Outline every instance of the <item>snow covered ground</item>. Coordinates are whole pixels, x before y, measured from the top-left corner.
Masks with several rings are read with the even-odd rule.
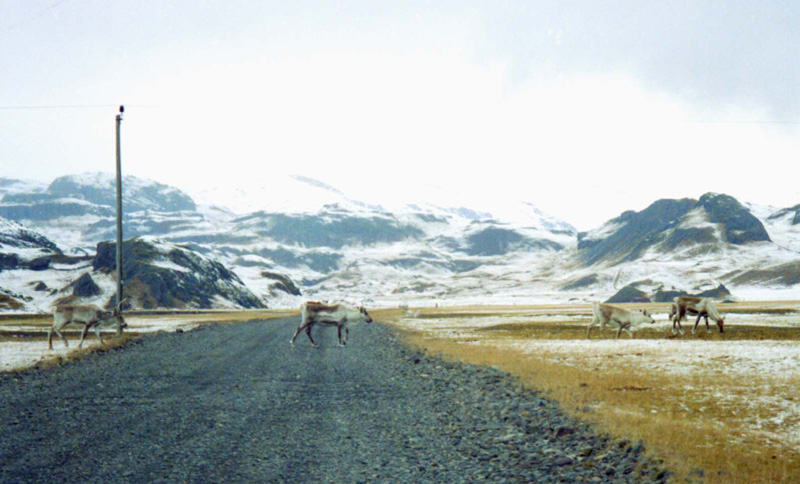
[[[531,339],[511,338],[482,330],[495,325],[512,323],[539,324],[557,324],[563,321],[588,325],[591,319],[585,306],[566,306],[561,310],[557,306],[512,310],[500,315],[496,309],[486,315],[474,310],[445,314],[438,318],[431,311],[422,318],[402,317],[397,325],[417,330],[442,338],[456,338],[468,344],[490,346],[504,352],[515,353],[564,365],[607,373],[624,368],[632,375],[654,375],[674,386],[675,393],[681,395],[680,404],[689,412],[689,406],[704,403],[729,410],[736,424],[771,441],[796,448],[800,443],[800,341],[756,340],[714,341],[697,339],[688,332],[682,337],[670,339],[671,325],[664,314],[655,314],[657,323],[640,331],[663,333],[663,338],[647,339],[602,339],[597,335],[592,339]],[[800,302],[772,303],[754,304],[739,305],[738,313],[731,312],[726,327],[730,332],[737,325],[800,329]]]
[[[62,341],[54,335],[53,340],[53,350],[48,350],[48,341],[0,341],[0,371],[6,371],[30,367],[43,360],[58,357],[64,357],[71,351],[77,349],[79,341],[79,335],[76,331],[77,326],[72,325],[65,334],[69,342],[70,347],[65,347]],[[127,331],[138,333],[152,333],[162,331],[175,331],[179,329],[186,331],[196,328],[202,319],[208,320],[210,316],[201,314],[183,316],[179,318],[172,316],[126,316]],[[44,326],[27,324],[23,321],[0,322],[0,334],[34,330],[43,331]],[[99,346],[100,343],[91,331],[84,342],[83,348]],[[101,334],[105,338],[112,337],[113,331],[103,330]]]

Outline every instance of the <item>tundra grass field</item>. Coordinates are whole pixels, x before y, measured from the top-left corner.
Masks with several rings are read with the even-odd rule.
[[[667,304],[621,305],[630,308],[650,310],[658,323],[640,328],[631,340],[624,334],[617,340],[613,339],[615,331],[607,329],[604,337],[596,327],[591,340],[586,340],[586,330],[592,318],[591,305],[563,305],[520,307],[472,307],[390,311],[376,314],[378,320],[389,322],[404,332],[409,343],[444,358],[501,368],[560,402],[565,410],[613,435],[634,441],[643,440],[650,452],[666,460],[676,473],[676,482],[800,482],[800,303],[792,302],[722,304],[719,309],[726,314],[725,334],[719,334],[712,320],[712,332],[708,334],[702,321],[696,335],[690,334],[695,318],[683,323],[685,335],[672,335]]]

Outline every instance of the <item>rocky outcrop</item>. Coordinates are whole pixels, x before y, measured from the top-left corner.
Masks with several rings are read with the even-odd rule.
[[[635,287],[636,285],[632,284],[623,288],[605,302],[606,303],[622,303],[645,302],[650,302],[649,298],[645,292]]]
[[[800,283],[800,260],[799,260],[760,269],[753,269],[729,275],[733,284],[742,285],[780,286],[789,287]]]
[[[402,223],[390,216],[369,215],[338,211],[329,211],[316,214],[288,214],[259,212],[234,220],[238,231],[249,230],[280,243],[308,247],[324,247],[340,249],[346,246],[373,245],[379,243],[388,243],[421,237],[425,234],[414,226]]]
[[[302,294],[300,290],[291,279],[284,275],[268,271],[262,271],[261,275],[266,279],[274,281],[270,288],[276,290],[295,296],[301,296]]]
[[[625,303],[648,302],[659,302],[657,303],[672,302],[676,297],[683,296],[702,297],[714,299],[722,299],[731,295],[730,291],[722,284],[713,289],[693,293],[688,291],[672,289],[666,289],[661,285],[654,291],[646,291],[637,286],[641,284],[648,286],[655,284],[651,281],[645,281],[642,283],[632,283],[622,289],[609,299],[606,303]]]
[[[46,237],[34,231],[30,230],[15,222],[0,217],[0,251],[3,251],[4,246],[7,248],[30,249],[40,249],[45,252],[61,253],[57,245]]]
[[[756,217],[745,207],[734,198],[728,195],[707,193],[700,198],[698,205],[703,207],[708,216],[710,222],[723,228],[725,240],[730,244],[739,245],[755,242],[770,242],[771,240],[761,221]]]
[[[555,251],[562,250],[564,247],[556,242],[550,240],[540,239],[532,239],[525,236],[514,230],[490,226],[469,235],[466,239],[467,246],[463,249],[466,254],[476,256],[489,256],[504,255],[511,251],[522,250],[551,250]]]
[[[152,308],[213,308],[218,307],[265,308],[265,304],[245,286],[238,276],[218,262],[179,246],[156,239],[135,238],[123,242],[123,277],[126,297],[132,298],[135,307]],[[93,262],[93,270],[112,274],[116,268],[116,243],[103,242],[97,245],[97,254]]]
[[[727,195],[707,193],[698,200],[688,199],[675,200],[667,199],[656,201],[641,212],[627,211],[593,231],[578,234],[578,254],[587,266],[601,262],[605,264],[619,264],[637,260],[650,250],[665,253],[690,249],[689,256],[720,251],[725,244],[742,245],[759,242],[771,242],[770,237],[760,220],[734,198]]]
[[[72,294],[77,297],[91,297],[99,295],[103,292],[94,281],[89,273],[84,273],[75,281],[70,285],[72,288]]]

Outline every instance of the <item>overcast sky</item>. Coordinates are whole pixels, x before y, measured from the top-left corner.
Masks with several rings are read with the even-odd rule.
[[[533,1],[328,1],[0,0],[0,176],[48,181],[65,174],[114,170],[114,105],[123,104],[123,173],[161,181],[188,190],[226,186],[248,187],[279,174],[303,174],[375,201],[422,197],[432,184],[473,195],[479,200],[505,196],[527,201],[585,231],[629,209],[640,210],[659,198],[697,197],[709,191],[731,194],[742,201],[786,207],[800,203],[800,1],[759,1]]]

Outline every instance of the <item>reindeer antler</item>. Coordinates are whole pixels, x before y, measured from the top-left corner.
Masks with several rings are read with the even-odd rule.
[[[122,305],[130,298],[126,297],[125,297],[118,303],[116,308],[115,309],[115,313],[117,314],[121,314],[122,310]]]

